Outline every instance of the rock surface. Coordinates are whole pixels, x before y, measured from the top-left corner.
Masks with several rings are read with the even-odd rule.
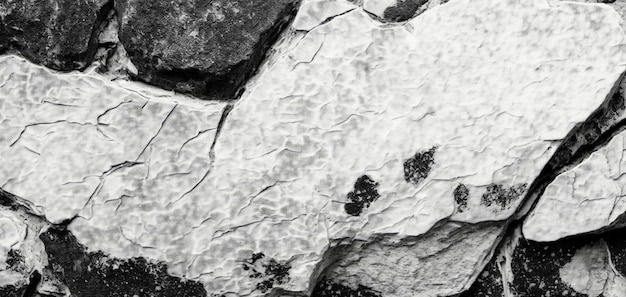
[[[608,121],[619,123],[598,140],[597,145],[598,149],[585,156],[579,163],[558,174],[552,182],[545,189],[533,210],[526,219],[523,226],[523,232],[527,238],[538,241],[553,241],[564,237],[610,228],[614,225],[620,226],[624,223],[622,218],[626,208],[624,204],[622,192],[626,182],[623,178],[622,159],[625,133],[623,131],[624,115],[612,114],[604,111],[603,116],[614,119]],[[610,101],[611,109],[623,111],[626,107],[626,80],[622,79],[619,85],[619,89]],[[597,127],[588,134],[601,134],[601,127]]]
[[[119,0],[114,2],[119,18],[121,41],[138,71],[137,77],[141,80],[164,88],[192,94],[201,97],[217,99],[231,99],[236,97],[239,89],[248,77],[254,72],[265,55],[266,51],[293,16],[299,4],[299,0],[267,0],[207,1]]]
[[[82,69],[90,64],[96,52],[96,45],[95,34],[101,21],[111,8],[112,2],[107,0],[86,0],[82,1],[66,0],[45,1],[33,0],[5,0],[0,3],[0,55],[9,52],[16,52],[36,63],[58,70],[65,70]]]
[[[511,220],[521,218],[533,200],[548,169],[555,171],[609,136],[623,116],[622,94],[613,92],[626,67],[625,37],[619,26],[620,18],[609,6],[563,3],[553,8],[544,1],[455,0],[400,24],[383,24],[355,2],[305,1],[288,34],[284,33],[267,61],[236,103],[199,101],[129,82],[112,82],[90,73],[57,74],[13,56],[0,57],[0,188],[21,197],[30,211],[45,218],[50,229],[29,231],[39,249],[26,258],[34,264],[5,288],[20,293],[52,276],[64,282],[73,294],[122,296],[135,294],[201,296],[272,296],[312,294],[316,296],[455,296],[468,289],[473,296],[555,294],[619,296],[622,278],[613,265],[621,267],[624,252],[607,253],[606,246],[621,249],[620,238],[549,245],[520,240],[520,231],[498,248]],[[254,2],[213,2],[203,10],[182,6],[167,10],[177,3],[128,1],[117,1],[122,43],[139,69],[136,76],[153,84],[206,97],[230,97],[257,66],[272,39],[260,32],[278,34],[282,24],[290,19],[294,1],[262,2],[262,14],[251,13]],[[224,52],[227,46],[205,43],[210,33],[250,28],[241,51]],[[99,35],[100,46],[117,43],[112,20]],[[14,246],[11,235],[31,225],[8,224],[2,244]],[[168,11],[166,25],[156,25],[155,10]],[[218,88],[205,88],[207,80],[222,85]]]

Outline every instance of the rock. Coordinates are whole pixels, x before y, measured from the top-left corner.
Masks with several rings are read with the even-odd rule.
[[[41,242],[37,240],[37,235],[43,226],[39,220],[18,207],[11,195],[5,192],[0,189],[0,296],[12,297],[33,296],[36,290],[37,285],[40,284],[41,276],[40,272],[46,264],[45,254]]]
[[[100,23],[112,7],[112,1],[104,0],[94,0],[76,1],[70,0],[48,1],[22,0],[8,0],[0,2],[0,54],[11,52],[18,53],[35,63],[44,65],[57,70],[68,70],[81,69],[89,65],[94,57],[97,46],[95,33]]]
[[[476,297],[487,296],[491,297],[508,296],[528,297],[533,296],[615,297],[622,296],[626,293],[626,280],[623,274],[619,269],[619,255],[624,253],[624,247],[626,242],[623,237],[623,229],[600,236],[596,235],[584,235],[547,243],[528,240],[521,235],[521,228],[515,228],[508,236],[505,243],[501,247],[499,256],[493,259],[484,270],[470,291],[461,296],[466,297]],[[497,287],[496,291],[485,291],[492,288],[495,283]]]
[[[503,231],[501,223],[482,223],[475,225],[456,223],[447,223],[435,227],[426,234],[415,238],[405,238],[398,240],[388,236],[355,243],[346,251],[342,251],[345,255],[335,262],[327,274],[334,282],[352,287],[363,286],[382,292],[382,296],[448,296],[460,293],[470,286],[470,282],[484,265],[485,256],[490,253],[497,238]]]
[[[623,190],[626,185],[623,168],[626,139],[626,133],[622,132],[605,140],[606,145],[593,152],[579,164],[560,174],[549,184],[534,208],[525,221],[523,227],[524,236],[529,239],[539,241],[553,241],[565,237],[612,227],[614,225],[620,225],[624,223],[623,215],[626,210],[626,202],[623,198]],[[621,89],[619,94],[623,103],[624,89]]]
[[[236,97],[242,85],[255,71],[269,47],[277,38],[281,31],[294,15],[299,3],[299,0],[225,1],[191,1],[181,0],[173,1],[121,0],[114,3],[119,16],[120,24],[120,39],[131,60],[138,69],[137,79],[167,89],[192,94],[199,97],[213,99],[231,99]]]
[[[253,296],[312,293],[318,278],[325,274],[335,285],[359,291],[360,285],[381,296],[405,296],[417,289],[423,296],[454,295],[467,289],[488,261],[509,220],[564,138],[604,104],[625,67],[624,36],[619,27],[619,18],[608,7],[570,4],[553,10],[535,1],[457,0],[425,13],[402,25],[382,25],[358,7],[295,37],[287,35],[236,104],[200,102],[158,91],[129,92],[127,84],[109,82],[90,75],[54,74],[13,57],[2,57],[0,79],[0,159],[9,161],[0,168],[1,188],[34,203],[33,209],[55,223],[65,223],[81,245],[120,260],[141,258],[167,265],[168,273],[202,283],[208,293]],[[121,9],[123,45],[125,21],[141,16]]]
[[[65,230],[50,229],[39,236],[45,245],[51,267],[54,267],[54,272],[69,288],[73,296],[109,296],[113,297],[134,296],[146,296],[165,297],[174,296],[195,297],[208,296],[201,283],[173,277],[167,274],[166,266],[161,263],[151,263],[143,258],[134,258],[127,260],[111,258],[104,254],[89,252],[80,244],[72,234]]]

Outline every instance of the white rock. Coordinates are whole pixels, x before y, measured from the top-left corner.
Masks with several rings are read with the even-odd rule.
[[[385,17],[384,16],[384,13],[387,8],[395,6],[398,2],[398,0],[364,0],[363,5],[364,10],[369,12],[381,18]]]
[[[526,238],[537,241],[553,241],[567,236],[594,231],[609,226],[621,215],[626,211],[626,200],[624,196],[626,184],[626,160],[624,156],[626,148],[626,132],[616,136],[604,147],[594,152],[580,164],[558,176],[546,189],[534,209],[525,221],[523,227],[523,232]]]
[[[272,276],[251,277],[241,264],[256,251],[291,266],[288,279],[273,282],[273,287],[295,292],[310,291],[311,280],[327,265],[327,254],[337,243],[389,234],[390,242],[424,234],[437,222],[449,218],[469,222],[505,220],[514,212],[523,194],[551,156],[558,141],[601,104],[625,66],[624,36],[619,27],[619,17],[609,7],[571,4],[553,10],[543,1],[457,0],[430,10],[404,25],[383,26],[358,8],[308,32],[303,39],[294,39],[287,52],[279,56],[258,75],[225,121],[210,157],[210,150],[223,104],[193,103],[180,99],[176,105],[170,95],[139,95],[92,76],[55,74],[10,57],[0,61],[0,158],[9,162],[0,169],[0,183],[4,189],[36,203],[49,220],[58,221],[80,215],[69,227],[83,245],[122,258],[142,256],[166,262],[173,273],[202,281],[210,293],[236,292],[240,296],[265,294],[255,287]],[[429,266],[452,262],[465,253],[478,260],[455,262],[456,274],[437,274],[423,283],[424,297],[440,294],[438,283],[460,282],[455,291],[466,287],[496,240],[497,231],[489,234],[478,246],[468,234],[466,244],[450,244],[450,254],[435,252]],[[366,175],[378,183],[379,198],[357,216],[348,215],[343,207],[358,178]],[[404,181],[405,160],[435,148],[432,169],[417,184]],[[453,194],[461,182],[468,191],[466,210],[457,213]],[[385,261],[384,257],[362,255],[368,266]],[[407,267],[421,260],[405,249]],[[387,291],[394,286],[384,279],[385,296],[406,296]],[[483,201],[483,194],[490,188],[495,201]],[[409,292],[405,278],[395,292]]]
[[[296,30],[308,31],[321,24],[328,19],[356,8],[356,6],[346,1],[340,0],[312,0],[303,2],[293,22],[292,27]]]

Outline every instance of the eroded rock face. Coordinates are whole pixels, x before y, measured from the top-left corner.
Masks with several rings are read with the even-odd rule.
[[[185,1],[120,0],[114,2],[120,21],[120,39],[138,71],[137,77],[142,80],[161,87],[202,97],[225,99],[235,98],[238,90],[246,79],[254,72],[265,55],[266,51],[293,16],[299,4],[299,0],[223,1]]]
[[[333,13],[310,13],[296,18],[294,34],[285,35],[274,55],[247,87],[240,100],[231,105],[196,100],[157,90],[130,91],[127,83],[113,83],[88,74],[55,74],[12,56],[0,58],[0,159],[7,160],[0,169],[1,187],[33,203],[32,210],[53,223],[68,225],[65,233],[48,232],[42,236],[50,259],[75,295],[104,290],[110,295],[138,294],[164,283],[188,295],[203,294],[250,296],[301,294],[352,296],[431,296],[456,295],[467,289],[488,262],[512,215],[571,130],[587,128],[590,113],[608,108],[614,86],[626,66],[625,38],[616,15],[608,6],[563,4],[557,10],[540,1],[456,0],[402,24],[384,25],[353,4],[308,4],[308,8],[332,7]],[[184,3],[125,1],[118,2],[122,41],[138,67],[138,77],[156,85],[204,96],[207,81],[218,82],[224,89],[210,89],[221,96],[235,90],[246,75],[239,76],[261,51],[220,53],[221,43],[207,45],[213,23],[234,31],[254,25],[260,36],[289,19],[292,1],[259,4],[270,16],[255,24],[254,2],[213,3],[192,12]],[[510,280],[517,293],[533,291],[524,286],[535,272],[515,264],[542,251],[516,243],[508,264],[516,276]],[[581,289],[573,272],[583,265],[570,259],[546,270],[558,267],[563,288]],[[589,275],[595,275],[607,255],[584,250],[579,258],[594,258]],[[249,33],[240,43],[254,49],[256,41],[268,47],[268,39]],[[559,148],[569,159],[586,141],[575,139],[571,147]],[[155,24],[157,18],[145,11],[167,11],[166,26]],[[502,267],[489,265],[491,283],[511,278],[494,276]],[[127,279],[138,284],[135,291],[116,285]],[[494,285],[483,293],[510,289]],[[166,274],[192,279],[189,283]],[[242,13],[245,20],[232,25]]]
[[[94,57],[97,45],[93,33],[112,6],[112,2],[107,0],[87,0],[83,1],[65,0],[54,1],[50,0],[5,0],[0,3],[0,55],[9,52],[16,52],[36,63],[58,70],[66,70],[81,69],[87,66]]]

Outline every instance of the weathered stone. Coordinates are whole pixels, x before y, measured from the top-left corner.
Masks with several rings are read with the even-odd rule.
[[[114,2],[120,21],[120,39],[138,71],[137,78],[157,86],[212,99],[231,99],[236,97],[241,86],[255,71],[269,47],[276,39],[281,31],[295,14],[299,0],[276,0],[196,1],[178,0],[174,1],[132,0],[120,0]]]
[[[299,295],[312,293],[316,279],[326,268],[334,284],[358,289],[360,284],[383,296],[406,296],[417,290],[424,296],[455,295],[467,289],[488,260],[506,224],[541,171],[568,133],[601,106],[625,67],[624,35],[618,27],[619,18],[605,6],[569,4],[553,10],[540,1],[456,0],[401,25],[383,25],[358,8],[285,39],[231,110],[227,107],[218,125],[223,105],[192,101],[160,92],[130,92],[113,83],[86,75],[56,75],[12,57],[1,60],[0,91],[4,121],[0,122],[0,158],[9,161],[0,168],[1,187],[31,201],[41,213],[54,222],[67,222],[81,244],[123,260],[138,257],[166,262],[170,273],[201,282],[209,292],[221,295],[232,291],[242,296],[278,295],[283,292]],[[345,212],[347,203],[364,202],[358,217]],[[457,211],[457,203],[465,205],[463,212]],[[333,254],[339,247],[349,252]]]
[[[85,68],[93,60],[97,46],[95,33],[100,23],[112,7],[112,1],[106,0],[86,0],[82,1],[66,0],[3,0],[0,4],[0,54],[15,52],[20,54],[35,63],[59,70],[69,70]]]

